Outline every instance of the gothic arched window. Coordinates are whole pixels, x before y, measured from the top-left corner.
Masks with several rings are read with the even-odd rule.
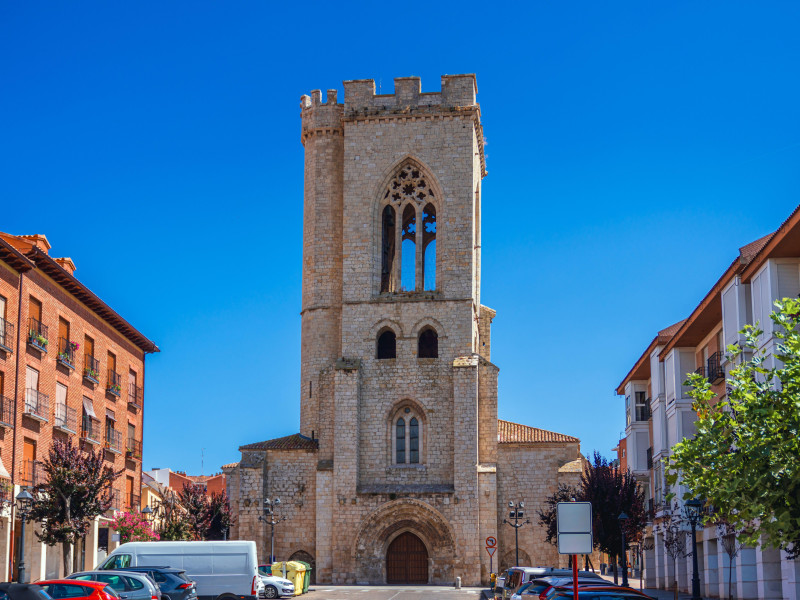
[[[377,359],[392,359],[396,358],[396,334],[390,329],[386,329],[379,334],[377,341]]]
[[[392,426],[392,460],[395,465],[414,464],[419,464],[423,462],[422,458],[423,422],[421,416],[416,409],[406,405],[395,412],[391,422]]]
[[[438,334],[432,327],[427,327],[421,331],[418,338],[418,358],[438,358]]]
[[[436,211],[434,206],[430,203],[425,206],[422,215],[422,281],[424,290],[436,290]]]
[[[424,170],[410,162],[400,167],[387,186],[382,200],[383,208],[380,214],[380,246],[381,258],[380,293],[404,291],[436,290],[436,240],[437,214],[435,203],[436,197]]]

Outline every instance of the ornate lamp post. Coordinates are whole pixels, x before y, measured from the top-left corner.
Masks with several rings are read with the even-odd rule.
[[[518,521],[524,517],[524,502],[520,501],[515,504],[513,501],[508,501],[508,507],[510,508],[509,517],[515,521],[513,523],[505,519],[503,520],[503,524],[507,524],[514,528],[515,534],[516,566],[519,566],[519,553],[518,534],[519,528],[526,524],[530,524],[530,520],[528,519],[521,523]]]
[[[264,515],[259,515],[258,520],[271,526],[270,561],[269,559],[270,565],[274,560],[274,543],[275,525],[287,519],[285,515],[276,519],[275,513],[281,503],[279,497],[272,500],[268,498],[264,500]]]
[[[626,513],[622,512],[618,517],[621,529],[622,543],[621,555],[622,563],[622,586],[629,587],[628,576],[626,548],[625,529],[626,523],[629,518]]]
[[[24,560],[25,544],[25,531],[26,521],[30,514],[33,507],[34,497],[28,491],[23,489],[16,497],[17,511],[21,520],[21,524],[20,541],[18,563],[18,583],[26,583],[26,569]]]
[[[153,512],[154,512],[150,507],[149,505],[146,505],[144,509],[141,510],[141,514],[144,515],[145,520],[148,522],[152,522],[153,520]]]
[[[697,552],[696,527],[699,521],[703,505],[703,502],[696,498],[685,502],[684,508],[691,527],[692,539],[692,565],[693,569],[692,580],[692,600],[702,600],[700,594],[700,586]]]

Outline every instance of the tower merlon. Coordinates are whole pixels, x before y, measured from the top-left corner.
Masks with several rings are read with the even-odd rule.
[[[342,126],[341,122],[344,106],[338,103],[338,92],[335,88],[327,90],[326,103],[322,102],[321,90],[314,90],[308,95],[302,95],[300,100],[303,141],[307,134],[317,132],[321,130],[329,130],[333,133],[340,132]]]
[[[377,110],[406,109],[416,107],[431,107],[454,108],[476,106],[477,83],[475,74],[460,74],[456,75],[442,75],[441,80],[441,92],[421,92],[421,81],[419,77],[402,77],[394,79],[395,94],[375,94],[375,83],[373,79],[344,81],[345,97],[345,112],[349,115]]]

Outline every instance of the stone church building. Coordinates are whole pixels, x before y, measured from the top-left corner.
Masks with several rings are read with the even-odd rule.
[[[480,303],[482,180],[486,174],[483,135],[475,75],[442,76],[440,92],[422,93],[419,77],[395,78],[395,94],[376,95],[373,80],[346,81],[344,104],[338,103],[336,90],[329,90],[324,103],[319,90],[301,98],[301,140],[305,148],[304,223],[302,311],[301,425],[299,434],[241,446],[241,462],[224,466],[235,520],[232,538],[256,540],[262,561],[270,555],[270,526],[259,520],[266,498],[282,499],[277,515],[288,519],[275,526],[275,556],[312,562],[316,581],[332,583],[452,583],[458,575],[467,586],[487,581],[491,565],[484,539],[496,535],[499,545],[492,564],[494,571],[514,564],[514,530],[503,523],[509,501],[523,501],[532,524],[520,528],[520,563],[553,565],[565,562],[545,539],[535,513],[559,483],[577,484],[583,467],[578,438],[498,419],[498,369],[491,361],[491,325],[496,312]]]

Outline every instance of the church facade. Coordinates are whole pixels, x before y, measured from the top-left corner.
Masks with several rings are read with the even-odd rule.
[[[482,127],[475,75],[442,76],[441,92],[422,93],[419,78],[395,78],[395,94],[377,96],[373,80],[346,81],[344,104],[338,102],[336,90],[329,90],[324,102],[318,90],[301,99],[301,138],[305,151],[301,388],[301,425],[299,434],[241,446],[241,461],[224,467],[235,522],[231,537],[256,540],[262,560],[270,555],[271,526],[261,521],[265,499],[281,498],[274,538],[276,558],[310,561],[317,583],[452,583],[457,576],[468,586],[487,581],[489,572],[515,564],[514,529],[503,524],[509,501],[523,501],[532,523],[519,529],[520,564],[564,564],[538,524],[535,512],[560,483],[578,484],[583,467],[578,438],[498,419],[497,368],[491,361],[491,325],[496,312],[481,304],[481,181],[486,174]],[[491,559],[485,548],[486,537],[498,537],[498,551]]]

